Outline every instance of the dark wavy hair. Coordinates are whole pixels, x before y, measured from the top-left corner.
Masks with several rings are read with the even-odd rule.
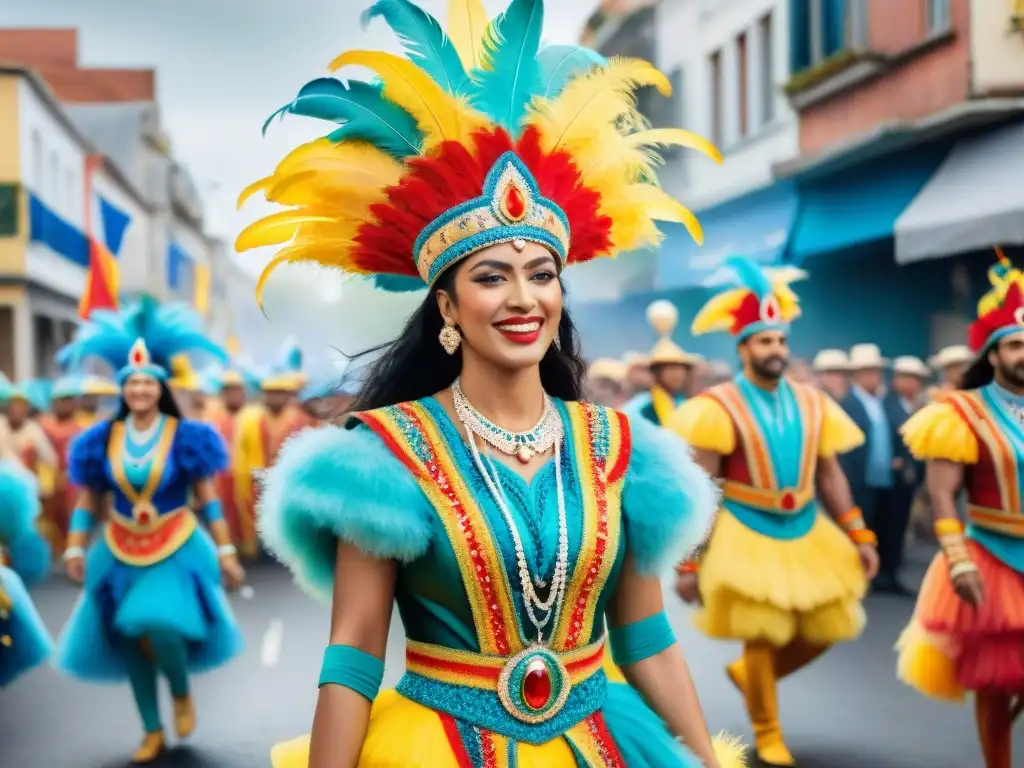
[[[349,357],[351,361],[377,353],[381,353],[368,367],[359,393],[349,412],[358,412],[421,399],[449,387],[459,374],[462,366],[462,349],[449,356],[440,345],[438,338],[444,323],[437,303],[437,293],[444,289],[457,304],[454,283],[460,264],[442,274],[407,323],[398,338],[389,343]],[[563,309],[557,334],[557,343],[551,346],[540,362],[540,374],[543,387],[549,395],[567,401],[583,400],[583,387],[587,366],[581,355],[579,337],[567,310]],[[567,290],[562,282],[563,296]]]

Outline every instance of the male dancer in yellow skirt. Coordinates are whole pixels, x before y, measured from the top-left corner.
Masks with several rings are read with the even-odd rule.
[[[722,482],[723,501],[712,532],[702,552],[679,566],[678,591],[686,601],[703,603],[695,618],[696,626],[712,638],[744,641],[742,658],[726,670],[743,695],[753,727],[757,754],[762,763],[774,766],[796,765],[779,728],[776,683],[822,654],[832,643],[856,639],[866,622],[861,603],[868,581],[877,571],[876,541],[856,507],[836,456],[859,445],[865,437],[832,399],[813,387],[789,381],[783,376],[789,359],[788,323],[800,314],[797,299],[787,283],[804,275],[796,270],[770,277],[746,259],[730,259],[726,265],[735,275],[737,285],[712,298],[693,321],[693,334],[729,330],[736,338],[744,371],[732,381],[714,386],[683,404],[669,425],[695,448],[699,463]],[[818,498],[836,522],[818,511]]]

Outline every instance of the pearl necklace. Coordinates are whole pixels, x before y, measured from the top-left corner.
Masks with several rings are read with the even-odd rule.
[[[157,432],[163,426],[164,418],[162,414],[155,419],[151,425],[144,430],[137,430],[132,415],[125,419],[125,423],[127,442],[137,448],[149,446],[141,455],[137,456],[130,455],[126,449],[125,453],[127,460],[135,466],[140,466],[148,461],[155,451],[159,442],[155,440]]]
[[[558,504],[558,551],[549,593],[547,600],[541,600],[536,592],[520,534],[505,500],[496,469],[488,458],[491,471],[487,471],[475,440],[476,433],[472,425],[463,421],[467,431],[468,442],[476,467],[480,472],[491,495],[499,509],[513,541],[518,571],[527,617],[537,632],[537,642],[543,645],[543,629],[560,614],[567,586],[568,560],[567,516],[561,472],[561,454],[559,441],[554,444],[554,456],[556,475],[556,492]],[[546,614],[538,619],[537,612]],[[538,578],[536,583],[543,585],[543,581]]]
[[[457,378],[451,386],[454,407],[459,420],[490,445],[506,455],[516,457],[521,463],[526,464],[536,455],[544,453],[559,441],[562,435],[562,422],[552,404],[550,397],[545,394],[545,402],[543,414],[535,426],[524,432],[514,432],[498,425],[488,419],[471,405],[461,389],[460,383]]]

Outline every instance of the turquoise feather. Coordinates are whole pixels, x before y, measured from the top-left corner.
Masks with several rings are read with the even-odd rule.
[[[264,130],[277,115],[292,114],[338,123],[342,125],[328,136],[331,141],[360,140],[368,142],[397,159],[401,159],[419,153],[423,136],[412,116],[402,108],[384,98],[380,86],[358,81],[343,81],[333,78],[319,78],[306,84],[291,103],[274,113],[265,124]]]
[[[362,14],[362,23],[365,28],[376,17],[382,17],[399,39],[410,59],[444,89],[453,94],[463,94],[470,81],[456,49],[435,18],[408,0],[379,0]]]
[[[484,68],[473,72],[473,86],[470,100],[473,106],[484,113],[496,123],[516,134],[531,101],[541,88],[541,72],[538,58],[544,17],[542,0],[513,0],[507,10],[494,19],[484,40]]]
[[[741,256],[733,256],[726,259],[723,263],[723,267],[731,270],[737,279],[739,286],[749,289],[758,297],[763,297],[772,293],[772,287],[770,282],[758,265],[749,259]]]
[[[550,99],[557,98],[572,79],[585,74],[596,68],[603,68],[608,64],[607,59],[596,52],[585,47],[568,45],[544,46],[538,55],[543,97]]]
[[[402,275],[378,274],[373,277],[374,284],[377,288],[394,293],[402,293],[415,291],[424,289],[425,285],[422,278]]]

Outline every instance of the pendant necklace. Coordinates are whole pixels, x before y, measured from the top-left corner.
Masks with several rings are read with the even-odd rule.
[[[495,449],[506,455],[516,457],[521,463],[526,464],[536,455],[546,453],[562,438],[562,421],[549,396],[544,394],[544,410],[540,419],[534,427],[524,432],[514,432],[498,425],[488,419],[471,405],[461,389],[460,383],[457,378],[451,386],[454,408],[459,419],[466,427]]]

